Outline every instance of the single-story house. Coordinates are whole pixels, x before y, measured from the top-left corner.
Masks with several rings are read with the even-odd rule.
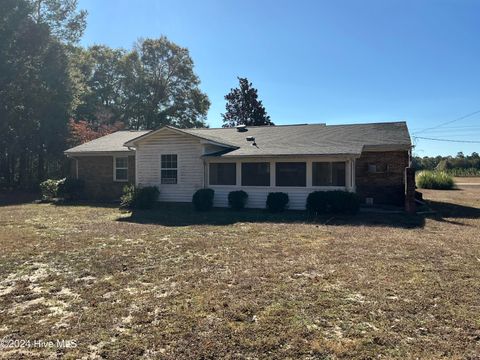
[[[367,203],[403,203],[405,196],[405,170],[410,164],[411,142],[406,122],[388,122],[381,123],[338,125],[314,124],[226,128],[207,128],[181,129],[169,126],[150,131],[119,131],[67,150],[65,154],[71,159],[71,176],[85,180],[86,190],[89,197],[99,199],[118,199],[125,184],[134,184],[138,186],[157,186],[160,191],[159,201],[178,202],[190,202],[195,191],[201,188],[211,188],[215,190],[214,206],[228,207],[228,192],[242,189],[249,194],[247,207],[264,208],[268,193],[281,191],[289,194],[291,209],[304,209],[308,193],[317,190],[343,190],[357,192]]]

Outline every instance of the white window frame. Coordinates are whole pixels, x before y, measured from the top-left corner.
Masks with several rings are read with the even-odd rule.
[[[174,153],[163,153],[165,154],[160,154],[160,184],[163,185],[178,185],[180,177],[179,176],[179,158],[178,154]],[[175,170],[177,174],[176,179],[176,183],[163,183],[162,180],[162,171],[164,170]],[[166,156],[167,155],[175,155],[176,157],[177,168],[163,168],[162,165],[162,156]]]
[[[128,156],[114,156],[113,159],[113,180],[116,182],[128,182],[128,165],[129,167],[128,160]],[[122,170],[127,170],[127,174],[126,179],[117,179],[117,169]],[[126,160],[126,167],[117,167],[116,159],[118,158],[125,158]]]

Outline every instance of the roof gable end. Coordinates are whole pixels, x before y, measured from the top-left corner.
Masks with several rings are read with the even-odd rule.
[[[239,147],[225,142],[220,139],[213,139],[209,136],[203,136],[199,134],[195,134],[172,126],[167,126],[154,130],[142,135],[130,140],[123,145],[129,147],[135,147],[138,143],[147,139],[154,135],[164,131],[171,131],[177,133],[194,137],[204,141],[215,145],[235,149]]]

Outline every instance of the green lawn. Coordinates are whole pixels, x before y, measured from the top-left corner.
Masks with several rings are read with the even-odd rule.
[[[240,359],[366,359],[370,358],[477,359],[480,352],[480,254],[478,189],[448,191],[426,191],[425,196],[440,213],[425,218],[394,214],[362,214],[354,218],[324,218],[312,224],[301,211],[270,215],[262,211],[235,212],[217,209],[210,213],[197,214],[188,207],[164,206],[154,212],[129,215],[111,206],[30,204],[0,205],[0,338],[19,340],[74,340],[76,348],[0,348],[0,357],[11,359],[38,358],[97,358],[120,359],[140,358],[193,359],[223,358]]]

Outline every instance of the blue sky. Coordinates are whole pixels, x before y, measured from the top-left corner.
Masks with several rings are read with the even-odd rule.
[[[237,76],[247,77],[259,91],[259,95],[273,121],[277,124],[324,122],[330,124],[406,120],[413,135],[417,130],[434,127],[480,109],[480,1],[472,0],[354,0],[308,1],[294,0],[190,1],[138,0],[79,0],[79,6],[89,12],[87,29],[82,40],[82,45],[102,44],[129,49],[138,38],[166,36],[178,44],[188,48],[195,63],[195,70],[202,82],[201,87],[208,95],[212,104],[208,116],[210,127],[221,127],[221,114],[225,107],[224,95],[237,84]],[[447,139],[480,141],[480,114],[422,133],[417,136]],[[415,153],[420,156],[429,155],[480,152],[480,144],[439,142],[417,139]]]

